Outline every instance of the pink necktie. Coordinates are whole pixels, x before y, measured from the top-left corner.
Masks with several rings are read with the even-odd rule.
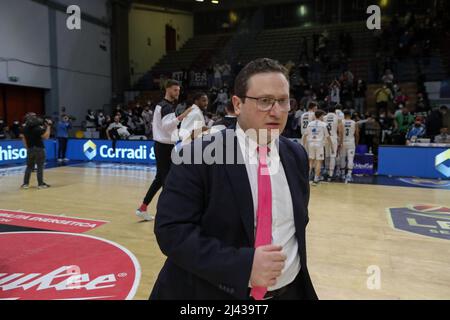
[[[267,164],[267,153],[270,152],[269,147],[258,147],[259,158],[258,175],[258,195],[257,216],[257,220],[255,244],[255,248],[262,246],[268,245],[272,243],[272,196],[270,176]],[[262,300],[267,292],[267,287],[253,287],[250,294],[255,300]]]

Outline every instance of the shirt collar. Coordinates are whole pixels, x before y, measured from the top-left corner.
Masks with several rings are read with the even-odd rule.
[[[248,157],[252,159],[258,158],[258,154],[257,151],[258,145],[254,138],[249,135],[248,136],[240,126],[237,122],[236,129],[236,135],[243,154],[244,158]],[[268,154],[268,158],[278,158],[278,148],[279,138],[272,140],[268,147],[270,150]]]

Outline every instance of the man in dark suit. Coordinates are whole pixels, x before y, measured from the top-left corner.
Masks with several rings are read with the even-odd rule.
[[[270,59],[259,59],[251,62],[241,70],[235,81],[235,95],[232,99],[238,118],[235,130],[227,130],[196,140],[179,154],[173,153],[172,158],[174,163],[167,178],[165,187],[159,199],[155,224],[155,232],[159,246],[167,258],[153,289],[150,299],[160,300],[199,299],[280,300],[317,299],[307,268],[305,231],[308,220],[309,185],[308,180],[308,159],[304,148],[279,135],[285,127],[289,110],[289,84],[286,69],[277,62]]]

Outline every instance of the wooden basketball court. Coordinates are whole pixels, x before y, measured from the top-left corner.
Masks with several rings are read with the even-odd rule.
[[[416,204],[433,204],[437,206],[450,207],[450,190],[392,186],[331,183],[312,188],[310,206],[310,221],[307,237],[309,270],[320,299],[450,299],[450,241],[393,229],[387,208],[401,208]],[[147,299],[164,260],[153,233],[154,222],[142,222],[134,214],[154,175],[154,171],[146,167],[127,165],[98,168],[91,166],[66,166],[45,170],[45,180],[53,186],[47,190],[38,190],[34,186],[28,190],[20,190],[22,175],[20,170],[15,173],[0,176],[0,208],[108,221],[109,223],[87,233],[117,243],[127,248],[137,257],[142,269],[141,281],[134,299]],[[373,286],[373,270],[379,270],[379,286]],[[155,201],[149,207],[151,212],[155,212]],[[34,173],[31,184],[36,186]],[[450,215],[442,217],[449,222]]]

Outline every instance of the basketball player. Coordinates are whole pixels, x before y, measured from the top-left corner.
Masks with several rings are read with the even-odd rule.
[[[340,152],[341,162],[341,171],[342,179],[347,183],[352,181],[352,172],[354,165],[354,159],[356,146],[359,142],[359,128],[356,124],[356,122],[351,119],[351,112],[348,110],[344,110],[343,131],[343,144]],[[345,173],[347,168],[347,174]]]
[[[308,105],[308,111],[303,114],[300,118],[301,132],[302,137],[306,134],[309,123],[315,120],[315,112],[316,112],[318,108],[316,103],[311,101]],[[308,153],[307,145],[303,144],[303,145]],[[303,138],[301,141],[303,142]]]
[[[327,125],[324,121],[325,112],[323,110],[319,110],[315,112],[315,120],[309,123],[304,137],[303,138],[303,142],[307,147],[309,156],[310,168],[310,176],[313,168],[314,168],[315,174],[313,182],[313,186],[319,185],[321,169],[324,158],[324,148],[326,141],[330,144],[332,143],[330,135],[327,128]]]
[[[165,98],[156,106],[154,114],[152,127],[155,144],[154,146],[157,170],[156,176],[147,193],[140,207],[136,211],[137,216],[147,221],[153,220],[153,216],[147,213],[147,207],[161,187],[163,187],[165,180],[170,168],[171,160],[171,153],[175,143],[178,138],[173,133],[185,117],[193,110],[189,108],[176,118],[175,113],[175,103],[178,99],[180,92],[180,84],[174,80],[168,80],[165,87]]]
[[[343,133],[342,122],[339,117],[336,113],[336,106],[329,106],[329,113],[325,117],[325,121],[327,124],[327,128],[329,132],[331,139],[332,143],[325,146],[325,168],[328,169],[328,182],[331,182],[334,172],[336,165],[336,156],[340,147],[341,147],[343,139]]]

